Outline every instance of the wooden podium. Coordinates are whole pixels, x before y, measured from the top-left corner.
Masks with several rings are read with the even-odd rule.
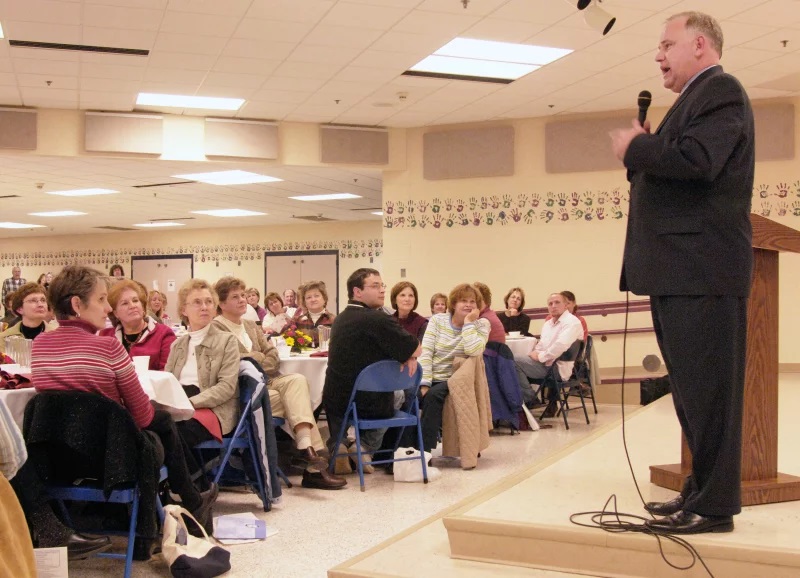
[[[778,306],[779,252],[800,253],[800,232],[755,214],[751,214],[754,261],[751,291],[748,305],[747,348],[742,437],[742,506],[800,500],[800,477],[782,474],[777,471],[778,448]],[[691,471],[691,456],[686,441],[682,438],[681,464],[650,466],[651,483],[678,491],[682,490],[684,479]]]

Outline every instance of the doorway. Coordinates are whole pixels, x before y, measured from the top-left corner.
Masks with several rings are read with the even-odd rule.
[[[265,287],[267,292],[277,292],[282,296],[285,289],[291,288],[296,290],[304,281],[319,280],[325,283],[329,299],[327,309],[335,314],[339,312],[339,254],[337,250],[323,250],[321,251],[304,251],[270,252],[265,253]]]
[[[193,278],[193,257],[190,253],[183,255],[133,256],[131,264],[131,278],[143,284],[149,291],[155,289],[166,295],[167,299],[166,311],[171,320],[179,321],[177,297],[179,288],[187,281]]]

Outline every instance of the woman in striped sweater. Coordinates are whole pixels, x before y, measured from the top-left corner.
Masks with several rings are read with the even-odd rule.
[[[140,384],[130,357],[116,337],[95,335],[97,331],[105,327],[106,318],[111,309],[108,302],[109,280],[99,271],[81,266],[68,266],[59,273],[51,284],[49,296],[53,310],[59,322],[59,328],[39,336],[34,342],[32,350],[32,380],[37,391],[79,391],[99,394],[111,399],[127,409],[138,427],[157,433],[164,448],[164,462],[168,469],[170,486],[181,498],[183,503],[201,523],[210,522],[210,511],[218,491],[215,485],[203,485],[200,489],[209,488],[201,494],[193,484],[191,473],[199,469],[190,452],[186,451],[171,416],[162,410],[155,410]]]
[[[430,318],[422,343],[422,351],[418,361],[423,371],[420,391],[422,406],[422,418],[423,442],[425,451],[430,451],[437,446],[438,434],[442,424],[442,414],[445,400],[449,392],[447,381],[453,374],[453,361],[457,357],[482,355],[487,342],[490,329],[488,320],[478,318],[483,305],[481,294],[471,285],[462,284],[455,287],[451,292],[448,299],[448,312],[436,314]]]

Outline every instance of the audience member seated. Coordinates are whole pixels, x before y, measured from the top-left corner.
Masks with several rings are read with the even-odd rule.
[[[69,560],[79,559],[108,549],[111,544],[108,537],[92,538],[78,534],[63,524],[53,511],[42,483],[33,465],[27,461],[27,452],[22,435],[6,406],[0,404],[0,485],[0,576],[36,576],[35,567],[33,563],[33,539],[38,547],[66,547]],[[31,532],[23,531],[26,525]],[[9,482],[13,492],[9,490]]]
[[[314,340],[314,347],[318,346],[319,339],[318,334],[317,327],[321,325],[327,326],[331,326],[336,315],[326,310],[328,300],[328,296],[325,283],[321,281],[311,281],[303,284],[300,288],[300,301],[304,308],[302,312],[295,315],[293,323],[302,331],[312,336]]]
[[[163,371],[169,356],[171,345],[176,339],[174,332],[167,326],[144,314],[144,306],[146,295],[145,289],[140,283],[127,279],[122,279],[114,284],[108,293],[108,302],[113,310],[109,315],[114,327],[102,329],[99,335],[115,337],[122,345],[132,358],[139,356],[149,356],[149,369]]]
[[[297,293],[294,289],[288,288],[283,293],[283,300],[285,307],[285,311],[288,316],[292,319],[296,314],[298,309],[299,304],[297,300]]]
[[[360,372],[368,366],[382,360],[394,360],[402,363],[412,376],[416,372],[419,343],[416,337],[407,332],[390,316],[382,312],[386,288],[378,271],[370,268],[361,268],[352,273],[347,280],[348,305],[337,318],[332,328],[328,363],[322,401],[325,409],[329,427],[328,447],[331,452],[348,453],[347,446],[333,447],[340,431],[355,382]],[[383,419],[394,416],[394,394],[390,392],[359,392],[355,399],[359,419]],[[371,465],[371,454],[380,450],[386,428],[374,430],[361,430],[360,435],[366,474],[374,471]],[[351,469],[347,457],[337,460],[336,473],[347,473]]]
[[[54,329],[45,322],[48,312],[47,296],[43,286],[36,283],[27,283],[11,295],[11,309],[20,316],[20,321],[7,329],[0,334],[0,353],[5,353],[5,337],[19,336],[26,339],[34,339],[43,332]]]
[[[421,341],[423,337],[429,320],[415,312],[418,305],[418,292],[416,287],[411,283],[407,281],[403,281],[396,284],[392,289],[390,295],[391,306],[395,311],[393,315],[404,329]]]
[[[439,313],[447,313],[447,296],[442,293],[436,293],[430,298],[430,302],[431,316]]]
[[[579,320],[567,310],[565,297],[560,293],[553,293],[548,298],[547,302],[549,317],[545,322],[542,329],[540,338],[528,356],[514,358],[518,366],[528,378],[540,380],[545,378],[551,365],[556,362],[560,376],[564,380],[568,380],[571,374],[574,362],[556,361],[571,345],[582,337],[582,329]],[[551,390],[547,392],[549,396],[548,405],[543,417],[551,417],[555,415],[556,407],[556,399],[555,392]],[[523,398],[528,399],[535,394],[523,390]]]
[[[5,325],[3,326],[7,328],[19,323],[20,319],[18,315],[14,311],[12,305],[13,296],[14,292],[12,292],[7,294],[4,300],[3,307],[4,305],[4,317],[0,321]]]
[[[505,343],[505,330],[496,313],[491,308],[492,294],[490,288],[485,284],[481,282],[474,282],[473,285],[479,292],[483,301],[483,307],[480,312],[480,318],[489,321],[490,325],[489,341]]]
[[[261,306],[260,301],[260,292],[255,288],[250,288],[246,290],[247,303],[254,308],[258,316],[258,323],[262,322],[267,312],[265,308]]]
[[[432,315],[422,342],[422,349],[419,361],[423,371],[420,392],[422,411],[422,427],[424,450],[429,451],[436,447],[439,433],[442,426],[442,417],[445,400],[449,393],[448,382],[454,372],[453,364],[456,357],[466,357],[482,356],[490,331],[490,324],[488,320],[479,318],[483,304],[481,294],[474,286],[467,284],[460,284],[453,289],[448,298],[448,312]]]
[[[167,295],[157,290],[151,290],[147,297],[147,315],[160,324],[170,324],[170,319],[166,312],[167,300]]]
[[[231,333],[237,338],[240,357],[252,357],[261,365],[268,377],[268,387],[271,393],[270,398],[273,415],[285,418],[294,432],[297,448],[308,467],[303,474],[302,486],[324,489],[338,489],[346,485],[346,481],[328,473],[326,460],[318,455],[316,450],[322,450],[324,445],[312,412],[308,381],[300,374],[281,375],[279,370],[280,362],[277,350],[264,336],[258,325],[242,318],[246,307],[246,293],[244,281],[233,277],[225,277],[216,282],[214,288],[219,300],[217,316],[211,325],[217,329]]]
[[[43,286],[47,290],[53,278],[53,274],[51,272],[47,272],[40,275],[37,281],[38,284]]]
[[[206,526],[210,525],[211,507],[217,496],[217,488],[203,480],[199,489],[192,483],[192,473],[199,470],[189,449],[184,446],[171,416],[166,412],[154,409],[139,382],[131,359],[119,341],[112,337],[96,335],[95,332],[105,327],[106,318],[111,309],[108,300],[108,281],[103,273],[84,266],[66,266],[54,279],[50,288],[50,297],[60,328],[43,334],[33,342],[31,367],[34,386],[37,391],[80,391],[102,395],[125,407],[137,425],[158,435],[164,450],[164,463],[168,469],[170,486],[196,518]]]
[[[588,328],[587,323],[584,317],[577,314],[578,310],[578,306],[575,295],[570,291],[565,290],[559,293],[566,299],[566,304],[567,310],[579,320],[583,329],[583,336],[582,340],[586,343],[588,336]]]
[[[530,335],[529,329],[530,325],[530,317],[523,312],[525,305],[525,294],[522,288],[516,287],[510,290],[504,298],[505,310],[498,313],[498,317],[506,333],[514,331],[518,331],[523,335]]]
[[[125,278],[124,270],[122,266],[118,264],[113,264],[109,270],[109,275],[114,282],[121,279]]]
[[[282,298],[278,293],[270,292],[265,296],[264,303],[268,311],[262,321],[262,329],[266,335],[279,335],[291,322],[291,317],[286,313]]]

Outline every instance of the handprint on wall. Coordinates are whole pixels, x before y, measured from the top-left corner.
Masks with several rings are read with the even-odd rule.
[[[769,196],[769,185],[763,184],[758,186],[756,190],[760,198],[765,199]]]
[[[503,195],[503,200],[502,204],[504,208],[510,208],[512,204],[513,201],[511,196],[507,194]]]
[[[554,213],[550,210],[546,210],[541,212],[541,216],[540,214],[541,219],[545,221],[545,223],[549,223],[553,218],[554,217]]]
[[[588,192],[585,192],[582,199],[583,201],[584,206],[589,207],[591,207],[593,203],[593,195],[591,191],[586,191]]]
[[[519,194],[517,200],[517,207],[519,208],[523,208],[527,205],[528,199],[528,195],[526,194]]]
[[[761,209],[760,214],[765,217],[766,217],[770,216],[771,212],[772,209],[771,204],[769,201],[765,201],[761,203]]]
[[[392,215],[394,211],[394,204],[391,200],[386,202],[385,213],[388,215]]]
[[[573,208],[571,212],[572,216],[577,220],[581,219],[584,215],[584,211],[580,209],[576,208]]]
[[[430,219],[427,215],[423,215],[420,219],[419,222],[419,227],[424,229],[430,223]]]
[[[474,226],[478,226],[482,223],[483,216],[482,214],[478,212],[474,212],[473,214],[473,218],[472,223]]]
[[[510,214],[511,219],[516,223],[518,223],[521,219],[522,215],[521,214],[517,208],[513,208]]]
[[[777,212],[778,216],[783,216],[787,215],[788,207],[787,203],[783,202],[779,202],[777,206]]]
[[[534,208],[538,208],[540,204],[541,200],[541,198],[539,194],[532,194],[530,202],[532,207]]]
[[[424,213],[426,212],[429,206],[430,206],[428,202],[424,200],[420,200],[419,202],[418,200],[418,208],[419,212]]]
[[[546,207],[552,207],[555,205],[556,201],[556,197],[554,193],[552,192],[548,192],[547,195],[547,199],[545,203]]]
[[[559,218],[562,222],[570,220],[569,219],[569,214],[566,208],[560,208],[558,211]]]
[[[441,208],[441,200],[437,197],[435,197],[432,201],[432,212],[435,214],[439,213]]]
[[[789,192],[789,185],[786,183],[779,183],[777,186],[777,191],[776,195],[780,198],[785,198],[788,196]]]
[[[497,210],[500,206],[501,202],[498,196],[494,195],[490,197],[490,203],[492,208]]]
[[[498,219],[501,225],[501,226],[505,226],[508,222],[508,216],[505,211],[500,211],[498,214]]]
[[[485,217],[485,221],[487,226],[492,226],[494,222],[494,213],[492,212],[488,212]]]

